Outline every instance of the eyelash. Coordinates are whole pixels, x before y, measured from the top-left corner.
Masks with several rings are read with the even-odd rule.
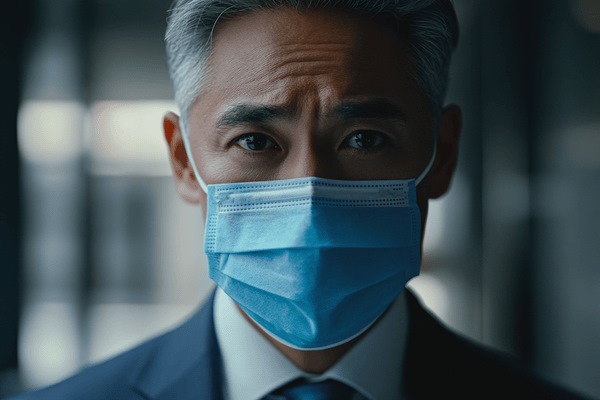
[[[358,129],[353,131],[348,135],[344,139],[341,144],[340,148],[350,149],[350,150],[363,153],[366,152],[378,151],[379,150],[390,143],[390,139],[387,135],[382,132],[374,130],[366,129]],[[349,145],[348,142],[355,137],[358,133],[363,133],[374,134],[381,141],[374,146],[366,148],[359,148]]]
[[[376,151],[389,144],[390,140],[388,136],[380,131],[365,129],[358,129],[353,131],[344,138],[339,147],[340,148],[363,153]],[[245,133],[238,136],[230,142],[229,146],[236,146],[240,147],[245,151],[254,154],[270,150],[279,150],[282,148],[273,137],[267,134],[259,132],[253,132],[251,133]],[[252,137],[250,136],[255,136],[273,143],[273,147],[258,150],[248,149],[242,146],[240,143],[243,139]],[[363,148],[349,145],[349,141],[356,137],[360,133],[366,133],[374,136],[363,139],[370,142],[374,139],[380,142],[371,147]]]
[[[246,133],[238,136],[230,142],[229,146],[236,146],[241,147],[244,151],[252,153],[258,153],[264,151],[273,150],[277,150],[281,149],[280,145],[277,142],[273,137],[267,134],[259,132],[252,132],[250,133]],[[244,139],[252,136],[258,136],[270,141],[274,144],[272,148],[270,148],[259,150],[253,150],[242,147],[239,142]]]

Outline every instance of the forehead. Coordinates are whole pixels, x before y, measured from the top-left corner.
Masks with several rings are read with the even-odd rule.
[[[319,101],[321,108],[328,108],[341,99],[368,97],[387,98],[399,103],[424,96],[412,79],[413,71],[408,46],[395,28],[381,19],[340,10],[326,9],[298,10],[281,7],[236,16],[217,25],[213,38],[212,52],[209,62],[206,84],[200,99],[204,98],[214,106],[237,101],[256,101],[273,104],[296,106],[308,98]]]

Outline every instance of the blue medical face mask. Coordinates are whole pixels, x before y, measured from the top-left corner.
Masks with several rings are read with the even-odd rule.
[[[192,162],[198,180],[207,194],[205,249],[208,259],[210,277],[266,332],[281,343],[297,349],[310,350],[330,348],[347,342],[360,335],[372,325],[404,288],[407,282],[419,273],[420,265],[421,225],[420,214],[416,199],[416,186],[427,175],[435,158],[435,154],[418,179],[370,181],[343,181],[310,177],[285,180],[205,185]]]

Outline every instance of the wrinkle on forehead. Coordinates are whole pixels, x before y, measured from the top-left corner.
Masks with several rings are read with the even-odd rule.
[[[345,98],[368,96],[395,98],[401,92],[415,92],[415,87],[405,78],[410,67],[405,44],[390,28],[364,16],[322,9],[297,11],[292,9],[277,8],[252,12],[222,22],[215,33],[206,86],[203,92],[205,110],[220,108],[217,104],[225,105],[245,101],[308,110],[314,115],[316,107],[324,114],[334,105]]]
[[[233,51],[240,67],[246,62],[253,65],[255,73],[263,67],[276,68],[288,62],[293,63],[304,57],[306,62],[343,63],[342,57],[360,53],[364,55],[369,53],[374,46],[385,45],[391,42],[398,46],[398,35],[384,25],[362,15],[336,10],[326,9],[297,10],[290,8],[281,7],[252,12],[234,17],[218,25],[214,35],[213,47],[212,68],[223,68],[223,62],[217,62],[219,48],[223,45]],[[372,40],[376,37],[376,43]]]
[[[278,45],[272,55],[272,64],[270,67],[270,71],[276,79],[281,79],[291,76],[299,76],[303,75],[312,76],[337,72],[339,73],[341,68],[347,67],[349,55],[353,46],[346,43],[332,43],[306,44],[302,43],[300,44],[290,44]]]
[[[212,59],[214,74],[209,75],[209,79],[224,96],[257,96],[274,100],[274,104],[290,103],[294,95],[301,92],[305,95],[314,94],[319,91],[331,91],[331,81],[335,81],[338,88],[344,87],[345,76],[350,75],[349,62],[352,44],[345,42],[324,42],[322,37],[319,42],[312,43],[283,41],[277,35],[268,35],[259,29],[255,37],[250,31],[243,34],[241,28],[238,32],[232,30],[219,37],[220,41],[216,41]]]

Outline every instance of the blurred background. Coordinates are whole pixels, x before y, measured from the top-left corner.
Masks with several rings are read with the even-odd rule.
[[[202,249],[201,211],[182,202],[173,188],[160,122],[165,111],[177,111],[167,73],[163,37],[170,0],[22,0],[0,16],[0,105],[0,397],[57,382],[87,364],[105,359],[182,322],[211,291]],[[461,104],[465,117],[459,169],[450,194],[432,204],[426,237],[423,273],[410,284],[440,319],[459,332],[518,357],[545,376],[582,393],[600,398],[600,57],[600,3],[596,0],[454,0],[461,24],[461,42],[454,57],[448,101]]]

